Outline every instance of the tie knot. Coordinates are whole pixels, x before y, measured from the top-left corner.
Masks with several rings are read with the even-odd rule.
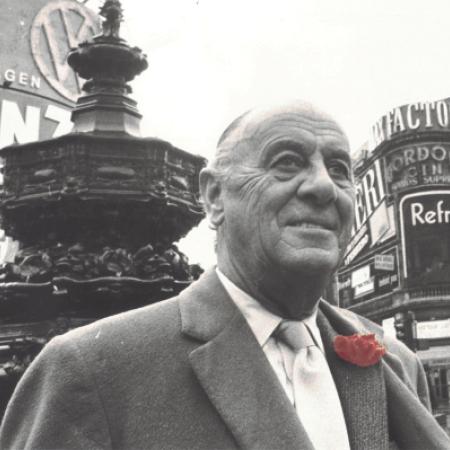
[[[295,352],[297,353],[302,349],[316,345],[307,327],[303,322],[295,321],[282,321],[278,326],[275,332],[276,337],[283,342]]]

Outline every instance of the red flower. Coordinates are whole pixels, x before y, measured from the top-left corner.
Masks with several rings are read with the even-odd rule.
[[[361,367],[367,367],[378,363],[386,351],[385,347],[377,341],[374,334],[356,334],[349,336],[345,336],[339,335],[334,338],[333,346],[337,354],[344,360]]]

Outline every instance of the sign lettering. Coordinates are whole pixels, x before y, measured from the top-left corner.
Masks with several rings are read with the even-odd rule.
[[[351,279],[351,287],[355,287],[361,284],[365,283],[371,279],[370,268],[369,264],[360,268],[352,272]]]
[[[417,226],[415,225],[421,224],[450,223],[450,210],[444,210],[443,205],[444,201],[442,199],[436,203],[436,206],[434,210],[428,210],[424,212],[425,206],[421,203],[411,203],[411,216],[412,226]]]
[[[395,108],[384,115],[373,125],[371,138],[369,144],[369,150],[372,150],[384,142],[398,135],[416,131],[439,130],[446,130],[450,131],[450,117],[449,113],[450,99],[446,99],[433,102],[421,102],[402,106]]]
[[[399,203],[402,246],[404,278],[410,277],[409,284],[423,284],[443,282],[450,276],[445,250],[448,246],[450,233],[450,190],[436,190],[405,195]]]
[[[70,132],[73,124],[70,120],[70,111],[50,104],[43,108],[31,105],[25,105],[21,108],[18,103],[13,101],[4,99],[0,102],[1,107],[0,112],[0,148],[16,143],[21,144],[61,135]],[[24,113],[20,110],[23,109]]]
[[[366,233],[363,237],[345,257],[344,260],[345,265],[351,264],[349,263],[365,248],[369,241],[369,237]]]
[[[352,237],[346,251],[345,263],[348,264],[365,246],[369,241],[369,236],[366,234],[362,240],[360,231],[365,227],[371,217],[384,200],[386,196],[380,160],[378,158],[364,173],[355,184],[355,217],[352,232]]]
[[[395,260],[394,255],[390,254],[377,254],[374,258],[374,268],[377,270],[389,271],[393,271],[395,266]],[[381,285],[381,281],[380,279],[380,283]]]
[[[376,160],[373,165],[370,167],[356,184],[355,222],[355,228],[354,233],[356,233],[377,208],[384,198],[385,194],[383,179],[380,163],[380,160]]]
[[[41,85],[41,78],[35,75],[26,73],[28,72],[18,72],[11,68],[5,70],[3,74],[3,80],[8,82],[12,84],[15,83],[25,87],[30,87],[34,89],[40,89]]]
[[[398,267],[396,263],[397,257],[397,251],[396,247],[392,247],[384,253],[376,255],[372,258],[366,259],[363,266],[359,266],[351,271],[348,269],[338,274],[338,286],[340,302],[342,306],[347,307],[370,298],[385,294],[398,286],[398,278],[397,271]],[[384,269],[379,265],[382,260]],[[388,266],[391,273],[387,273]]]
[[[450,337],[450,318],[445,320],[437,320],[431,321],[417,322],[417,339],[436,339],[441,338]]]
[[[354,287],[354,296],[356,297],[373,292],[374,290],[374,282],[373,278],[368,280],[367,280],[360,284]]]
[[[387,184],[392,192],[398,192],[410,187],[431,184],[448,184],[450,181],[450,146],[446,144],[442,144],[424,143],[400,148],[393,151],[385,156],[386,178]]]

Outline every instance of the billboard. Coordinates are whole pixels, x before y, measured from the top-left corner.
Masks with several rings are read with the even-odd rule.
[[[367,259],[359,265],[349,270],[340,272],[338,276],[338,286],[340,306],[347,307],[352,305],[390,292],[399,285],[397,247],[395,246]]]
[[[417,322],[416,328],[417,338],[420,339],[435,339],[450,338],[450,319],[446,319],[444,320],[435,320],[429,321]]]
[[[450,145],[445,143],[426,142],[418,144],[411,144],[407,146],[399,147],[385,155],[385,168],[387,188],[389,192],[396,193],[415,186],[440,185],[438,184],[446,185],[450,184]]]
[[[343,263],[348,264],[365,250],[395,234],[395,225],[393,207],[392,205],[387,205],[385,183],[383,173],[382,159],[377,159],[360,175],[355,183],[355,219],[350,242],[346,249]]]
[[[414,133],[418,133],[428,131],[439,131],[450,132],[450,98],[441,100],[429,102],[418,102],[397,107],[393,109],[384,115],[373,125],[370,138],[368,144],[368,150],[372,151],[378,146],[384,142],[396,137],[403,136]]]
[[[51,138],[66,133],[71,130],[70,112],[81,91],[81,82],[65,61],[69,50],[100,31],[99,21],[96,15],[82,4],[74,0],[2,0],[2,13],[0,17],[0,28],[2,32],[0,43],[0,147],[16,143],[23,143]]]
[[[450,189],[445,190],[434,190],[406,195],[401,200],[399,205],[400,213],[400,220],[403,260],[403,275],[409,286],[423,285],[447,282],[450,278]]]

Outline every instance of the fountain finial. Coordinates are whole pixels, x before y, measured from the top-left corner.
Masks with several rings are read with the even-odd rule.
[[[148,65],[146,57],[139,48],[130,46],[125,40],[119,37],[120,25],[123,19],[121,2],[117,0],[105,0],[99,14],[104,18],[103,25],[103,33],[86,42],[81,42],[77,48],[72,49],[68,56],[68,63],[80,77],[87,80],[82,87],[84,94],[80,96],[72,113],[72,118],[75,132],[122,132],[136,136],[140,136],[139,125],[141,117],[136,106],[136,102],[127,96],[131,92],[131,88],[127,83],[133,80],[136,76],[146,69]]]
[[[119,38],[120,24],[123,20],[123,10],[121,4],[119,0],[106,0],[103,5],[100,9],[100,15],[105,19],[102,24],[103,32],[103,37],[108,37]]]

